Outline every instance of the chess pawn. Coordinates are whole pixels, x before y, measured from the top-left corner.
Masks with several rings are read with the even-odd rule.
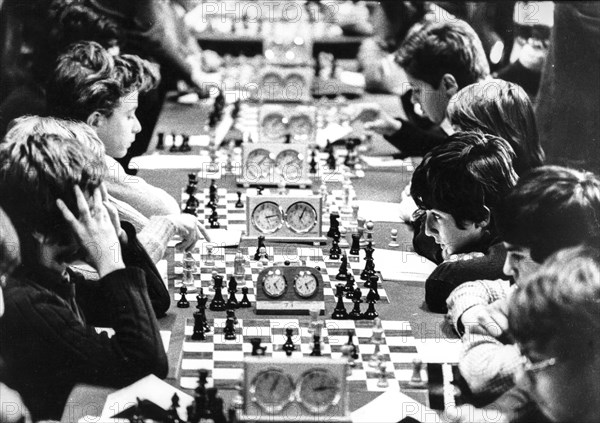
[[[213,253],[214,246],[210,244],[206,244],[206,251],[207,253],[204,260],[204,265],[210,267],[210,266],[214,266],[215,264]]]
[[[235,277],[239,287],[244,286],[245,282],[244,275],[245,277],[245,260],[242,253],[239,249],[236,253],[234,260],[234,277]]]
[[[371,242],[371,245],[374,245],[373,240],[373,233],[374,225],[372,221],[368,221],[365,225],[366,231],[366,241],[367,243]]]
[[[329,252],[329,258],[333,260],[336,260],[340,258],[341,250],[339,246],[338,239],[339,239],[337,236],[332,239],[332,245]]]
[[[391,229],[391,240],[388,246],[392,248],[396,248],[400,246],[399,245],[397,241],[398,231],[397,229]]]
[[[413,361],[413,372],[411,378],[409,382],[409,386],[415,388],[424,387],[425,385],[424,381],[422,380],[421,373],[422,366],[423,364],[421,360],[417,358],[416,357]]]
[[[347,366],[347,370],[346,375],[351,377],[353,368],[356,367],[356,363],[354,357],[353,359],[352,353],[354,349],[354,345],[344,344],[341,348],[342,356],[346,358],[348,364]]]
[[[262,235],[260,235],[257,240],[258,243],[256,252],[255,253],[253,257],[253,258],[255,261],[259,261],[260,257],[260,249],[263,247],[265,247],[265,251],[266,253],[265,241],[265,237]],[[265,256],[268,258],[268,255]]]
[[[267,266],[269,265],[269,261],[267,257],[266,248],[266,247],[262,246],[264,247],[260,247],[259,252],[259,260],[262,265],[266,267]]]
[[[360,298],[362,294],[360,288],[355,288],[352,300],[354,304],[352,311],[348,314],[348,317],[353,320],[361,320],[363,316],[360,310],[360,304],[364,301]]]
[[[286,340],[282,347],[282,349],[286,354],[287,356],[291,356],[293,352],[296,348],[294,344],[292,339],[293,333],[293,329],[291,328],[286,328]]]
[[[184,254],[183,265],[183,277],[182,281],[184,285],[188,288],[188,292],[191,292],[195,290],[194,274],[196,271],[196,262],[191,252],[187,252]]]
[[[351,205],[352,211],[352,219],[357,222],[359,210],[359,205],[355,203]]]
[[[237,291],[237,284],[236,280],[234,276],[232,276],[229,281],[228,290],[229,296],[226,304],[227,308],[238,308],[239,306],[237,299],[235,295]]]
[[[238,198],[235,204],[235,208],[244,208],[244,205],[241,199],[242,193],[243,192],[237,191],[237,193],[236,193]]]
[[[339,244],[340,248],[344,248],[344,249],[349,247],[349,244],[346,238],[347,230],[345,227],[341,226],[339,227],[340,237]]]
[[[193,314],[194,320],[194,322],[193,333],[191,337],[192,340],[202,340],[200,341],[206,340],[205,332],[204,327],[204,323],[202,320],[202,316],[201,312],[196,312]]]
[[[352,239],[352,244],[349,253],[351,255],[358,256],[360,253],[360,234],[358,233],[354,233],[351,235]]]
[[[346,298],[351,299],[353,298],[355,287],[355,279],[351,271],[347,273],[347,277],[345,286],[344,287],[344,291]]]
[[[381,388],[385,388],[389,387],[389,383],[387,379],[386,364],[383,360],[378,363],[379,375],[379,381],[378,379],[377,387]]]
[[[360,239],[360,247],[363,248],[367,245],[366,237],[364,236],[366,219],[362,217],[358,217],[357,220],[357,231],[359,235]]]
[[[183,284],[180,288],[180,294],[181,296],[177,304],[178,309],[179,308],[189,308],[190,304],[185,295],[187,292],[187,287]]]
[[[239,307],[242,308],[247,308],[251,307],[251,303],[248,297],[249,288],[247,287],[242,287],[241,291],[242,291],[243,296],[241,301],[239,303]]]
[[[347,280],[348,269],[347,258],[346,254],[343,254],[341,258],[341,264],[339,268],[338,273],[335,278],[337,280],[343,281]]]
[[[156,146],[156,150],[164,150],[164,141],[165,135],[163,132],[159,132],[157,135],[158,138]]]
[[[343,320],[348,319],[348,314],[346,310],[343,302],[344,294],[344,285],[338,284],[336,287],[336,291],[337,303],[335,308],[332,314],[332,319],[337,320]]]
[[[320,310],[314,308],[309,310],[310,320],[308,331],[310,335],[313,335],[315,331],[316,325],[320,322],[318,321],[320,313]]]
[[[222,295],[221,289],[223,286],[223,277],[217,274],[213,276],[215,294],[210,304],[209,309],[212,311],[224,311],[226,308],[226,303]]]
[[[367,309],[363,314],[363,319],[368,320],[373,320],[379,316],[377,311],[375,309],[375,303],[377,302],[374,295],[372,289],[368,294],[366,298],[366,302],[368,303],[368,307]]]

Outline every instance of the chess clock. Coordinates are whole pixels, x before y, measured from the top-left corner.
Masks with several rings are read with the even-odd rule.
[[[312,100],[312,89],[314,74],[312,68],[306,67],[295,67],[267,66],[260,69],[253,88],[249,91],[250,99],[255,101],[270,102],[290,102],[294,103],[303,102],[308,102]]]
[[[349,407],[348,388],[346,377],[346,368],[348,364],[344,361],[320,357],[302,358],[281,358],[247,357],[244,362],[243,406],[239,418],[240,422],[275,423],[305,423],[321,421],[344,423],[351,423]]]
[[[309,315],[311,310],[318,310],[324,312],[323,278],[319,270],[309,266],[286,262],[286,263],[265,268],[259,274],[257,280],[257,287],[255,308],[256,314],[301,315]]]
[[[244,144],[243,147],[241,172],[237,179],[237,183],[246,187],[259,185],[264,186],[278,186],[282,184],[286,186],[292,186],[304,188],[309,187],[312,183],[309,173],[308,164],[308,145],[296,143],[285,144],[277,143],[259,143],[257,144]]]
[[[285,195],[262,194],[264,195],[247,194],[246,217],[247,226],[245,239],[255,239],[263,234],[269,241],[278,242],[302,242],[323,243],[327,240],[322,231],[322,197],[302,190],[292,191]]]
[[[263,51],[266,62],[273,65],[290,66],[305,66],[313,61],[313,43],[311,37],[302,37],[292,33],[288,35],[278,32],[273,36],[266,36],[263,42]]]
[[[311,144],[315,142],[317,130],[317,120],[316,107],[307,105],[298,105],[294,106],[279,104],[263,104],[259,111],[259,142],[286,142],[289,135],[289,141],[293,143],[300,143]]]

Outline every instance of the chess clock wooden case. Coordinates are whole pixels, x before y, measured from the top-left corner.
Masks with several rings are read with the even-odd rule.
[[[315,142],[317,131],[317,120],[316,107],[308,105],[297,105],[293,106],[280,104],[263,104],[259,110],[259,142],[285,142],[289,133],[291,143],[298,143],[311,144]]]
[[[313,267],[287,263],[280,265],[272,266],[264,269],[258,274],[255,309],[256,314],[297,315],[309,315],[311,310],[318,310],[324,312],[323,278],[319,271]]]
[[[244,402],[240,418],[240,422],[299,423],[312,423],[322,421],[340,423],[350,423],[348,391],[346,379],[346,362],[327,358],[312,357],[309,359],[249,357],[244,361]]]
[[[290,193],[286,195],[247,195],[246,221],[247,223],[246,238],[255,239],[263,234],[269,241],[280,242],[294,242],[303,241],[317,243],[323,243],[327,240],[322,231],[322,197],[311,193]]]
[[[304,188],[311,186],[312,180],[309,175],[308,162],[308,146],[296,143],[285,144],[275,143],[261,143],[257,144],[243,144],[242,163],[242,171],[237,180],[238,184],[246,187],[259,185],[264,186],[277,186],[281,184]]]
[[[308,102],[312,100],[312,88],[314,76],[314,72],[312,68],[308,67],[285,67],[268,65],[260,70],[254,86],[250,91],[250,99],[255,101],[270,102],[290,102],[294,103],[303,102]]]
[[[312,63],[313,59],[313,43],[311,37],[301,36],[288,25],[288,32],[284,33],[280,31],[275,32],[271,35],[265,37],[263,43],[263,53],[268,64],[288,67],[291,66],[297,67],[306,66]]]

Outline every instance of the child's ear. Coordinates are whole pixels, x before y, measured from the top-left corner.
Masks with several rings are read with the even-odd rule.
[[[95,111],[90,114],[86,120],[86,123],[95,129],[98,129],[104,122],[106,118],[103,114],[97,111]]]
[[[489,226],[491,219],[491,213],[490,209],[486,206],[484,206],[485,213],[486,213],[484,218],[482,221],[475,223],[476,227],[481,228],[486,228]]]
[[[447,73],[442,76],[442,79],[441,83],[445,91],[448,98],[450,98],[459,91],[458,83],[457,82],[455,78],[452,74]]]

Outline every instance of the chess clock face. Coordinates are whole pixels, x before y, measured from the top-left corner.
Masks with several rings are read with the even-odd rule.
[[[291,117],[289,120],[289,129],[295,141],[308,141],[311,137],[314,128],[310,116],[303,114],[302,114]]]
[[[288,404],[293,400],[294,394],[294,386],[291,377],[278,369],[266,369],[256,375],[251,384],[250,393],[252,400],[260,406],[264,411],[273,413],[279,412]]]
[[[308,411],[312,413],[322,413],[328,410],[331,406],[335,405],[339,402],[341,395],[341,386],[340,381],[336,376],[326,369],[315,368],[304,373],[301,377],[297,385],[297,391],[296,395],[299,400]]]
[[[296,150],[292,149],[287,149],[280,152],[277,156],[275,160],[276,168],[284,178],[294,180],[302,176],[302,171],[304,156]]]
[[[269,72],[269,73],[264,74],[262,80],[263,80],[263,84],[267,85],[271,87],[274,87],[282,85],[282,81],[283,82],[279,74],[273,72]]]
[[[300,271],[294,280],[294,287],[295,291],[300,297],[305,298],[309,298],[313,296],[317,291],[318,286],[318,282],[314,275],[309,272]]]
[[[266,295],[272,298],[278,298],[282,296],[286,291],[287,284],[285,278],[279,269],[274,271],[269,271],[264,277],[262,286],[264,291]]]
[[[317,213],[313,206],[312,206],[306,202],[301,201],[293,204],[288,208],[285,215],[286,217],[286,224],[294,233],[306,233],[312,230],[317,223]]]
[[[268,177],[274,167],[275,162],[273,158],[271,153],[267,150],[263,149],[256,149],[249,153],[246,162],[246,170],[250,178],[257,179]]]
[[[280,207],[275,202],[267,201],[259,204],[252,210],[251,219],[253,226],[262,233],[267,233],[265,234],[273,233],[280,229],[283,225],[283,213]]]
[[[270,139],[274,140],[278,140],[286,135],[287,129],[285,123],[285,119],[283,115],[279,113],[271,113],[262,118],[262,125],[264,134]]]

